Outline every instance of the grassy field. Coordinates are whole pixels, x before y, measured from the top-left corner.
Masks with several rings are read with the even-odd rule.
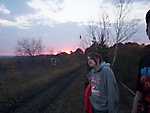
[[[72,71],[80,66],[80,63],[77,57],[69,56],[63,56],[59,57],[58,56],[59,61],[58,64],[54,65],[51,65],[49,61],[48,63],[48,57],[40,58],[40,60],[36,58],[36,60],[22,60],[22,58],[18,60],[17,58],[1,58],[0,61],[0,103],[14,104],[15,103],[18,101],[22,100],[26,95],[30,95],[34,90],[38,89],[42,88],[41,89],[47,85],[51,79],[61,76]]]

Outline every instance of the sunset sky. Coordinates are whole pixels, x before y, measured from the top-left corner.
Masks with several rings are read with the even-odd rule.
[[[109,14],[111,22],[113,22],[115,13],[113,15],[114,4],[113,6],[115,0],[0,0],[0,55],[13,55],[18,40],[25,38],[38,38],[42,39],[43,43],[46,48],[45,53],[51,49],[52,49],[56,52],[64,51],[68,52],[69,51],[74,50],[80,46],[80,41],[79,36],[85,32],[86,26],[90,21],[98,21],[99,18],[104,10]],[[147,43],[149,42],[146,36],[145,31],[145,14],[148,10],[150,5],[150,0],[134,0],[132,7],[131,13],[130,15],[131,19],[134,18],[141,19],[141,22],[139,24],[139,28],[137,33],[130,41],[141,43]]]

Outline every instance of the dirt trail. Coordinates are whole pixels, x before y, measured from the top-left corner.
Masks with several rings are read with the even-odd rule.
[[[38,90],[38,87],[33,94],[33,91],[30,96],[25,96],[25,98],[19,102],[16,103],[9,108],[7,108],[7,110],[0,113],[42,113],[51,105],[57,100],[58,96],[62,96],[61,95],[73,82],[78,76],[76,76],[78,72],[74,71],[70,72],[69,73],[57,78],[50,80],[49,84],[43,88]]]

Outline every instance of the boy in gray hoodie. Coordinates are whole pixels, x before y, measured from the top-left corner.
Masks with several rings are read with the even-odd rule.
[[[110,67],[110,64],[104,62],[101,57],[100,54],[96,53],[92,53],[88,54],[88,65],[91,69],[90,71],[87,75],[89,82],[91,85],[91,91],[92,93],[90,97],[90,101],[92,105],[94,113],[118,113],[119,101],[118,87],[117,82],[115,78],[114,74]]]

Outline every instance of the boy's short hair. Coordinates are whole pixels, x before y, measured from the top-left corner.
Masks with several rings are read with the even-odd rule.
[[[146,23],[147,25],[150,21],[150,9],[146,14]]]

